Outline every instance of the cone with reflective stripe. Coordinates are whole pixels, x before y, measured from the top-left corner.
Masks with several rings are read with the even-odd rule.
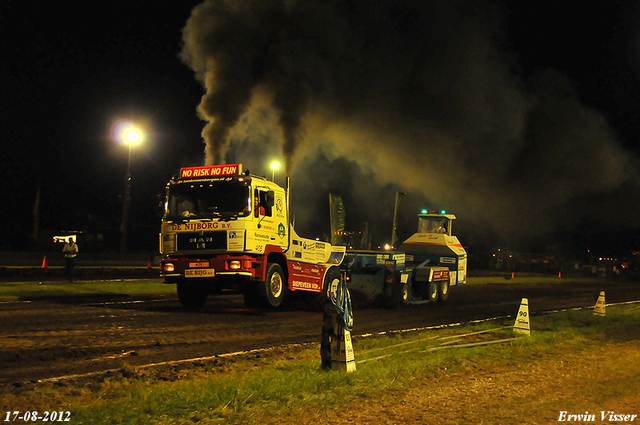
[[[593,313],[595,315],[605,316],[606,314],[605,299],[605,292],[601,291],[597,300]]]
[[[530,334],[529,312],[528,307],[528,299],[523,297],[520,306],[514,325],[513,330],[518,333],[524,334],[529,336]]]
[[[339,323],[336,325],[335,332],[336,338],[332,347],[332,362],[331,369],[344,370],[347,372],[352,372],[356,370],[356,366],[353,347],[351,337],[351,333]]]

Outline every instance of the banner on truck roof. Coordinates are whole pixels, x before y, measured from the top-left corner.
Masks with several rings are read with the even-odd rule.
[[[242,173],[242,164],[228,164],[224,165],[205,166],[193,167],[186,167],[181,169],[180,174],[180,179],[200,178],[235,175],[238,175]]]

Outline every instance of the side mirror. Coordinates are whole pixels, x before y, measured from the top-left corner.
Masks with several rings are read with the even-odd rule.
[[[157,196],[157,212],[161,218],[165,213],[165,209],[166,195],[162,193],[158,193]]]
[[[267,191],[266,197],[267,207],[273,207],[275,204],[275,195],[274,191],[269,191],[268,193]]]

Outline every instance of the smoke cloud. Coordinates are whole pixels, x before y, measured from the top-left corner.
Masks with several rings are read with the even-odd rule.
[[[206,164],[220,163],[230,159],[260,167],[278,149],[286,163],[286,175],[294,175],[294,195],[305,196],[304,208],[311,209],[320,195],[328,206],[328,191],[349,192],[353,203],[370,206],[362,213],[381,218],[380,209],[393,210],[394,189],[411,193],[424,205],[450,210],[477,228],[490,230],[509,238],[545,235],[576,225],[591,209],[586,200],[619,198],[621,189],[638,188],[636,159],[621,147],[602,113],[580,103],[569,80],[556,70],[542,69],[526,77],[517,73],[517,58],[501,47],[503,9],[487,2],[406,0],[393,2],[379,0],[327,1],[259,0],[208,0],[195,8],[183,32],[183,58],[207,90],[197,110],[205,121]],[[314,211],[301,214],[303,222],[310,222]],[[391,195],[379,196],[383,188]],[[390,205],[375,205],[383,199]]]

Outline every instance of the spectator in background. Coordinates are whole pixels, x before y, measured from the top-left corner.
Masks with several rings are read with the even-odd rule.
[[[73,238],[69,236],[68,243],[64,244],[63,250],[64,256],[65,254],[66,268],[67,274],[70,282],[74,282],[74,274],[75,262],[78,251],[78,246],[74,242]]]

